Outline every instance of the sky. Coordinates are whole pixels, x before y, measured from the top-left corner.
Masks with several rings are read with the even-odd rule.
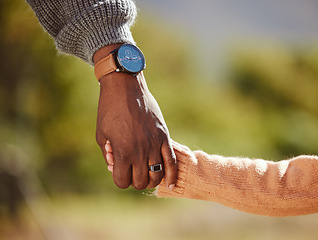
[[[222,41],[227,37],[242,36],[261,37],[273,39],[280,39],[286,41],[312,41],[318,38],[318,0],[221,0],[195,0],[136,0],[137,5],[140,10],[149,12],[156,15],[161,18],[171,21],[194,34],[195,34],[201,39],[214,39],[217,41]]]

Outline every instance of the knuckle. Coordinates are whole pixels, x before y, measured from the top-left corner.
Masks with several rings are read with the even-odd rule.
[[[143,178],[135,179],[135,181],[133,181],[133,186],[138,190],[142,190],[146,188],[149,182],[148,177],[149,176],[144,176]]]
[[[126,151],[124,150],[126,149],[119,148],[114,149],[117,150],[114,153],[114,158],[116,158],[116,161],[119,163],[126,163],[130,162],[128,160],[130,157],[129,153]]]
[[[124,164],[130,163],[133,164],[133,163],[139,165],[145,163],[147,160],[147,156],[143,148],[140,147],[139,149],[137,146],[136,150],[129,148],[124,148],[120,147],[119,149],[117,146],[114,152],[114,157],[115,157],[117,162],[120,162]]]
[[[144,154],[145,148],[146,147],[140,146],[139,145],[135,147],[134,152],[134,153],[138,159],[143,158],[143,157],[145,153]]]
[[[136,190],[142,190],[146,189],[146,188],[148,184],[149,183],[143,182],[136,182],[138,183],[134,183],[133,186]]]
[[[118,188],[123,189],[127,189],[130,185],[130,183],[126,182],[118,181],[114,180],[114,182]]]

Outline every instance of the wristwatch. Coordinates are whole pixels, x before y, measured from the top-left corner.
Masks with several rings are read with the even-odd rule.
[[[145,69],[146,65],[145,62],[145,58],[141,50],[137,46],[130,44],[123,44],[118,48],[113,51],[106,57],[102,59],[96,63],[94,68],[96,77],[98,81],[104,76],[113,72],[122,72],[133,75],[137,75],[140,72]]]

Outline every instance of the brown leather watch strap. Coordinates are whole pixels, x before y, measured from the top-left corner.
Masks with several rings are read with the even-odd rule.
[[[95,74],[96,77],[98,81],[104,76],[116,70],[117,68],[116,62],[115,62],[113,54],[109,54],[108,56],[102,59],[98,62],[96,63],[94,68]]]

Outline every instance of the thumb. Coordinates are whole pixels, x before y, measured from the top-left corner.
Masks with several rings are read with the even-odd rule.
[[[168,138],[163,143],[161,148],[161,152],[163,160],[165,172],[165,179],[166,187],[170,190],[172,190],[175,186],[177,182],[177,163],[175,154]]]

